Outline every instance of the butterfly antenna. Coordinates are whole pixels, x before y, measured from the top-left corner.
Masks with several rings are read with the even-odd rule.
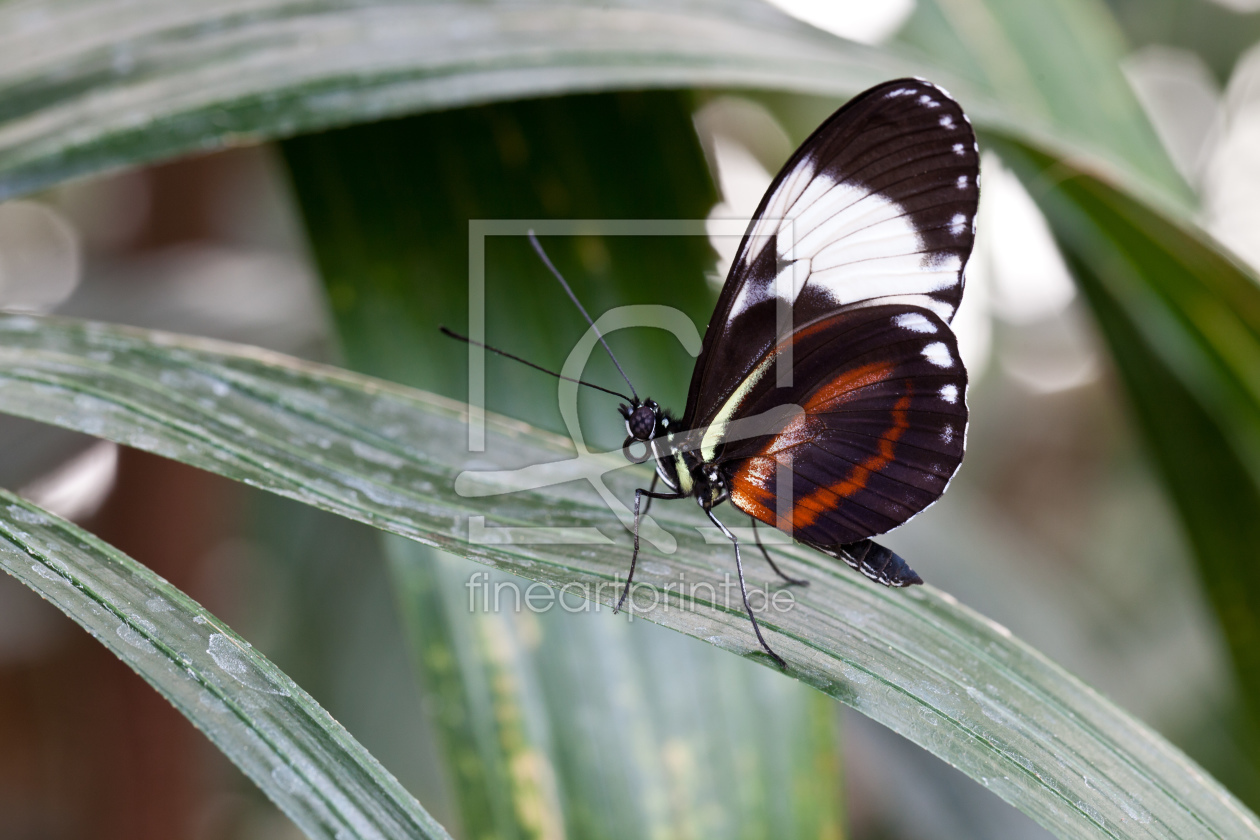
[[[490,346],[455,332],[444,326],[438,327],[442,333],[450,337],[466,343],[481,347],[491,352],[519,362],[533,368],[558,378],[601,391],[628,401],[632,399],[623,394],[579,379],[574,379],[548,369],[517,356]]]
[[[632,392],[636,405],[639,401],[637,392],[609,347],[604,337],[567,282],[549,259],[532,230],[528,230],[528,237],[535,251],[543,262],[553,274],[594,331],[620,373]]]

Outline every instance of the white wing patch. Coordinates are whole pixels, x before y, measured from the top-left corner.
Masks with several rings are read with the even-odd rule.
[[[923,357],[929,362],[937,367],[948,368],[953,366],[953,358],[947,345],[942,342],[934,342],[924,347],[922,351]]]
[[[929,296],[933,293],[957,286],[962,265],[958,256],[928,253],[908,214],[899,204],[856,184],[835,181],[825,174],[815,174],[813,163],[804,159],[778,186],[750,233],[750,243],[742,259],[747,268],[759,257],[773,234],[776,238],[779,261],[785,264],[771,289],[760,288],[747,282],[732,303],[731,318],[774,294],[793,304],[806,285],[826,293],[837,305],[903,302],[929,309],[948,322],[954,314],[954,307]]]
[[[933,323],[920,313],[912,312],[898,315],[893,317],[892,321],[895,326],[917,333],[926,334],[935,334],[938,330]]]
[[[939,121],[940,125],[948,130],[952,130],[956,127],[951,115],[946,114],[941,117]]]
[[[967,218],[965,214],[960,213],[953,216],[950,223],[950,231],[952,235],[956,237],[960,236],[966,231],[967,225]]]
[[[938,392],[942,400],[952,405],[957,402],[958,394],[957,386],[953,384],[945,384]]]

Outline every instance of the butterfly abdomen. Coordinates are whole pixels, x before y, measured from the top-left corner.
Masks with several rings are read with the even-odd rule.
[[[867,539],[855,543],[829,548],[821,546],[813,546],[819,550],[843,560],[869,578],[890,587],[904,587],[923,583],[922,578],[898,555],[890,550]]]

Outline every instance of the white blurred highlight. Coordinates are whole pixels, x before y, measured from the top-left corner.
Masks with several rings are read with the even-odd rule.
[[[61,214],[47,205],[30,201],[12,201],[0,205],[0,308],[32,312],[45,312],[65,300],[76,289],[81,277],[81,261],[78,237],[74,228]]]
[[[772,175],[762,161],[782,162],[791,154],[792,144],[772,114],[763,106],[751,100],[735,96],[723,96],[710,101],[695,114],[694,123],[712,175],[722,199],[709,213],[707,228],[711,244],[719,257],[713,282],[719,289],[725,280],[746,227],[772,180]],[[742,220],[744,224],[732,224],[732,220]]]
[[[1209,0],[1217,5],[1238,13],[1250,13],[1260,11],[1260,0]]]
[[[1086,385],[1097,377],[1101,368],[1091,340],[1071,305],[1076,295],[1076,288],[1044,217],[1017,177],[1005,167],[996,155],[986,154],[982,158],[981,193],[976,242],[967,271],[967,287],[954,327],[960,338],[960,349],[974,382],[987,359],[993,317],[1017,329],[1004,331],[1000,359],[1002,371],[1029,390],[1044,395]],[[982,346],[970,348],[971,358],[967,341]],[[976,323],[959,323],[970,318]]]
[[[1203,224],[1221,241],[1255,270],[1260,271],[1260,47],[1254,47],[1237,62],[1225,94],[1221,112],[1222,132],[1205,165],[1202,183]]]
[[[113,442],[101,441],[94,444],[65,463],[20,490],[19,495],[31,502],[67,520],[82,520],[94,514],[106,499],[116,480],[119,448]]]
[[[706,224],[711,244],[718,253],[717,280],[724,282],[736,255],[742,237],[718,234],[720,230],[728,230],[730,226],[719,224],[723,220],[750,220],[773,178],[747,148],[725,135],[714,135],[709,146],[713,155],[713,163],[723,200],[711,210]]]
[[[774,5],[796,18],[823,30],[850,40],[868,44],[878,44],[895,34],[914,11],[916,5],[915,0],[882,0],[875,2],[868,0],[768,0]]]
[[[1196,53],[1180,49],[1153,45],[1142,49],[1125,59],[1122,69],[1175,166],[1192,185],[1199,186],[1207,160],[1216,144],[1220,128],[1220,91],[1209,67]]]
[[[1008,170],[995,155],[985,154],[982,160],[982,184],[975,253],[972,262],[974,269],[988,274],[992,311],[998,317],[1011,324],[1022,325],[1059,315],[1075,298],[1075,287],[1045,219],[1016,176]]]
[[[990,307],[988,279],[983,271],[975,272],[973,268],[974,256],[964,271],[964,294],[960,305],[950,326],[956,337],[960,356],[968,375],[969,382],[975,383],[988,368],[992,349],[992,325]]]

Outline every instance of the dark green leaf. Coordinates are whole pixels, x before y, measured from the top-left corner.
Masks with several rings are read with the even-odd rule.
[[[1135,115],[1131,96],[1109,81],[1096,108],[1081,111],[1078,105],[1099,93],[1092,79],[1080,90],[1080,70],[1106,67],[1109,54],[1073,45],[1109,46],[1107,13],[1096,3],[985,4],[977,0],[954,0],[968,42],[956,46],[933,27],[927,44],[940,34],[942,49],[930,54],[855,45],[804,25],[758,0],[621,0],[596,5],[548,0],[441,3],[263,0],[245,7],[229,0],[174,4],[160,0],[26,0],[0,5],[0,200],[33,191],[76,176],[236,144],[424,110],[581,91],[660,87],[744,87],[846,97],[887,78],[919,74],[944,84],[963,101],[974,120],[1052,148],[1088,153],[1129,176],[1176,193],[1175,177]],[[986,72],[971,72],[970,55],[979,58]]]

